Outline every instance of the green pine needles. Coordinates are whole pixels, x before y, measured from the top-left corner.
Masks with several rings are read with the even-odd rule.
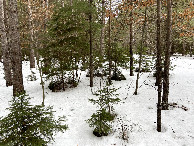
[[[90,119],[87,120],[87,123],[88,121],[90,127],[95,127],[93,134],[97,136],[97,137],[106,136],[111,132],[111,121],[113,121],[116,115],[114,112],[113,104],[117,103],[121,100],[117,97],[119,94],[115,94],[115,92],[119,89],[112,88],[114,89],[107,88],[109,87],[104,87],[104,88],[99,90],[94,94],[99,97],[98,98],[97,100],[93,99],[90,99],[88,100],[94,104],[98,104],[98,109],[95,114],[94,112]]]
[[[57,120],[55,120],[53,113],[52,107],[46,107],[38,105],[32,106],[34,105],[30,105],[29,101],[31,98],[25,94],[22,94],[15,97],[14,96],[11,102],[11,106],[7,109],[11,112],[5,117],[0,119],[0,145],[15,145],[19,146],[30,145],[34,146],[45,145],[54,140],[53,137],[55,133],[60,131],[62,132],[66,130],[68,125],[64,125],[61,123],[65,121],[65,117],[61,117]]]
[[[74,71],[78,69],[78,62],[82,59],[88,57],[89,47],[88,33],[89,29],[89,23],[88,19],[90,12],[96,13],[96,8],[90,7],[88,1],[80,1],[76,0],[71,2],[73,4],[68,3],[64,3],[64,6],[61,6],[61,4],[56,4],[53,14],[48,24],[48,30],[45,36],[46,36],[44,42],[45,47],[39,50],[40,55],[44,58],[43,61],[43,71],[47,72],[47,78],[51,78],[55,77],[59,78],[59,81],[64,81],[64,76],[70,72],[73,72],[71,76],[74,76]],[[97,25],[96,22],[92,25]],[[96,26],[93,28],[95,29],[98,27]]]

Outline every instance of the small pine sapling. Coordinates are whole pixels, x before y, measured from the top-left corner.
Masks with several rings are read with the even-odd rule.
[[[100,97],[96,100],[94,99],[90,99],[88,100],[94,104],[96,104],[97,103],[100,108],[101,110],[101,108],[105,108],[107,112],[108,112],[113,115],[114,115],[114,111],[113,104],[115,104],[119,102],[121,100],[118,98],[119,94],[115,94],[115,93],[118,89],[113,88],[111,89],[107,87],[103,87],[105,88],[101,89],[94,93],[94,95],[98,96]],[[117,98],[114,98],[115,97]]]
[[[87,120],[87,123],[88,121],[90,127],[95,127],[93,134],[97,136],[97,137],[106,136],[112,131],[112,129],[110,123],[110,122],[114,120],[116,114],[114,114],[114,111],[113,104],[117,103],[121,100],[117,97],[119,94],[118,94],[113,93],[117,91],[118,90],[114,88],[112,89],[107,88],[109,87],[104,87],[104,88],[99,90],[95,93],[94,94],[99,97],[98,98],[97,100],[93,99],[90,99],[88,100],[94,104],[97,104],[99,109],[95,114],[94,112],[90,119]],[[113,98],[113,96],[117,96],[115,97],[117,98]]]
[[[29,100],[32,98],[28,97],[25,93],[12,98],[11,105],[9,108],[7,108],[10,112],[6,117],[2,118],[0,118],[0,145],[22,145],[20,146],[27,145],[46,145],[50,142],[54,140],[53,137],[54,133],[59,131],[63,132],[67,129],[67,125],[64,125],[61,123],[65,121],[65,117],[61,117],[57,120],[55,120],[53,113],[52,107],[46,107],[38,105],[32,106],[34,105],[30,105]]]
[[[95,127],[94,131],[93,132],[94,135],[98,137],[105,136],[109,135],[108,134],[111,130],[111,126],[109,122],[112,121],[113,117],[112,115],[103,108],[104,109],[97,110],[97,111],[95,114],[94,112],[90,119],[87,120],[87,123],[88,121],[90,127]]]

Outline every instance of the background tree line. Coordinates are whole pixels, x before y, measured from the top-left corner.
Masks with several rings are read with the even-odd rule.
[[[88,70],[90,78],[90,87],[93,87],[93,78],[98,70],[104,70],[101,76],[106,75],[110,86],[113,75],[118,76],[119,72],[118,67],[130,68],[130,76],[134,76],[134,64],[138,62],[138,69],[135,94],[137,95],[139,75],[143,67],[142,65],[145,61],[143,57],[150,54],[156,58],[156,84],[158,87],[158,123],[161,123],[161,109],[168,109],[169,80],[170,56],[175,53],[188,54],[192,55],[194,53],[193,46],[193,12],[194,8],[192,0],[124,0],[121,2],[109,0],[90,0],[88,1],[82,0],[1,0],[0,7],[1,56],[4,66],[6,86],[13,86],[13,96],[24,91],[22,71],[22,60],[29,60],[31,69],[37,65],[41,72],[41,77],[44,75],[54,83],[64,90],[67,82],[76,88],[79,79],[78,70]],[[134,54],[138,54],[138,59],[134,59]],[[44,90],[43,80],[40,81]],[[159,127],[157,131],[162,131]],[[55,85],[51,84],[50,87]]]

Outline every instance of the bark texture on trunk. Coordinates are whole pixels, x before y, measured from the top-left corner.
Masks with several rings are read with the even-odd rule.
[[[105,25],[104,27],[105,23],[105,0],[102,0],[102,23],[101,21],[102,25],[101,33],[100,42],[100,55],[103,56],[104,46],[104,37]]]
[[[133,41],[133,31],[132,26],[133,22],[132,24],[133,19],[132,16],[133,18],[132,11],[131,9],[130,16],[130,20],[131,18],[130,25],[130,76],[134,76],[133,69],[133,47],[132,49]],[[131,7],[133,5],[132,0],[131,1]]]
[[[112,1],[110,0],[110,6],[109,4],[110,9],[109,14],[109,25],[108,36],[109,38],[108,43],[109,49],[108,47],[108,52],[109,66],[109,74],[108,81],[110,86],[111,82],[111,77],[112,63],[111,50],[112,52],[111,45],[111,7]]]
[[[90,87],[93,87],[93,47],[92,32],[92,13],[91,11],[89,16],[90,28],[90,33],[89,31],[90,35],[89,33],[90,37],[90,42],[89,40],[90,44]],[[92,4],[93,0],[90,0],[90,5],[92,8]]]
[[[20,37],[18,21],[17,6],[17,0],[10,0],[9,3],[9,13],[10,35],[10,41],[11,53],[11,57],[13,72],[13,95],[15,96],[20,93],[24,92],[23,80],[22,67],[22,55],[20,45]]]
[[[30,34],[31,38],[30,42],[31,40],[30,45],[30,68],[35,68],[35,58],[34,45],[35,41],[34,43],[34,28],[32,16],[32,15],[31,0],[28,0],[28,4],[29,14],[29,20]]]
[[[162,54],[160,42],[161,42],[161,31],[160,26],[161,18],[160,20],[161,14],[161,1],[159,0],[157,0],[157,42],[156,46],[157,50],[157,62],[156,66],[157,74],[158,92],[158,96],[157,111],[157,131],[160,132],[161,132],[161,108],[162,110],[161,105],[161,100],[162,84],[162,71],[161,58],[161,54]]]
[[[4,71],[6,83],[6,86],[12,86],[12,70],[10,55],[9,47],[8,36],[9,36],[8,33],[8,29],[6,28],[10,27],[8,25],[8,18],[7,13],[8,15],[7,11],[8,12],[6,8],[6,2],[2,0],[0,2],[0,27],[1,39],[1,43],[3,59]]]
[[[182,49],[182,56],[186,55],[185,54],[185,49],[186,51],[185,47],[186,49],[185,44],[185,40],[183,40],[182,45],[183,46]]]
[[[171,0],[168,0],[167,3],[167,21],[166,23],[167,29],[166,42],[165,53],[164,70],[163,87],[163,93],[162,102],[163,110],[167,110],[168,108],[168,103],[169,87],[169,72],[170,62],[170,58],[171,42],[171,25],[172,21],[171,23],[172,11],[172,4]]]
[[[142,38],[141,43],[139,54],[139,64],[138,62],[139,69],[137,75],[136,83],[136,87],[135,90],[134,95],[137,95],[137,93],[139,86],[139,81],[141,68],[142,60],[143,47],[144,43],[144,37],[146,28],[147,18],[147,6],[145,7],[144,20],[144,24],[142,28],[142,36],[141,40]]]

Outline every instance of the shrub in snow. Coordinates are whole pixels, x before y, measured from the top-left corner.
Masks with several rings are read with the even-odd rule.
[[[48,88],[51,90],[53,91],[51,92],[55,92],[59,91],[64,90],[63,85],[64,85],[64,81],[51,81],[49,84]]]
[[[78,86],[79,80],[76,80],[70,77],[68,78],[66,84],[67,82],[67,87],[69,88],[73,88]]]
[[[152,63],[156,61],[153,60],[156,58],[151,58],[151,57],[146,55],[142,55],[142,64],[140,65],[142,65],[140,70],[140,74],[142,72],[151,72],[154,68],[154,64]],[[135,70],[135,72],[139,72],[139,67],[136,67]],[[133,61],[136,62],[137,61],[138,63],[138,60]],[[146,49],[145,46],[144,49]]]
[[[140,73],[143,72],[150,72],[152,71],[148,68],[150,67],[144,66],[143,65],[140,71]],[[139,67],[136,67],[135,70],[135,72],[139,72]]]
[[[51,90],[53,91],[51,92],[57,92],[66,90],[64,89],[67,88],[73,88],[78,86],[78,81],[73,79],[69,77],[70,78],[68,78],[65,80],[52,80],[49,84],[48,88]]]
[[[89,118],[87,122],[89,123],[90,127],[95,127],[94,131],[93,132],[94,135],[98,137],[105,136],[109,135],[108,134],[111,130],[111,126],[109,122],[113,120],[114,119],[113,115],[112,115],[103,108],[99,110],[97,110],[97,112],[92,115],[90,119]]]
[[[122,74],[120,70],[116,68],[113,73],[113,74],[111,78],[111,80],[119,81],[124,80],[126,80],[125,76]]]
[[[93,75],[93,76],[97,77],[101,77],[109,75],[108,74],[105,69],[99,68],[98,68],[94,70]],[[90,72],[89,69],[86,75],[86,77],[90,77]]]
[[[93,134],[99,137],[103,136],[107,136],[110,133],[111,129],[111,121],[113,121],[116,115],[114,112],[113,104],[117,103],[121,100],[118,98],[117,99],[118,94],[113,93],[116,92],[117,89],[113,88],[114,89],[110,89],[107,87],[102,88],[104,89],[99,90],[94,94],[97,96],[99,96],[97,100],[93,99],[90,99],[88,100],[94,104],[98,104],[98,109],[95,114],[94,112],[90,119],[87,120],[88,124],[89,122],[90,127],[94,127],[95,128],[93,132]],[[113,98],[113,96],[116,96],[116,98]]]
[[[124,117],[118,117],[116,120],[117,123],[115,129],[116,127],[115,131],[117,132],[119,138],[125,141],[126,142],[128,142],[130,137],[131,136],[133,132],[138,132],[142,130],[140,125],[138,124],[136,124],[128,120],[124,120]]]
[[[0,119],[0,145],[18,145],[22,146],[27,145],[45,145],[53,140],[53,136],[55,132],[61,131],[62,132],[67,129],[67,125],[61,123],[65,121],[64,117],[61,117],[57,120],[55,120],[53,113],[52,107],[46,107],[38,105],[33,106],[29,104],[30,97],[25,94],[22,94],[12,98],[11,105],[8,109],[11,112],[5,117]]]
[[[31,75],[28,75],[27,78],[28,81],[36,81],[37,79],[35,75],[35,72],[31,71]]]

